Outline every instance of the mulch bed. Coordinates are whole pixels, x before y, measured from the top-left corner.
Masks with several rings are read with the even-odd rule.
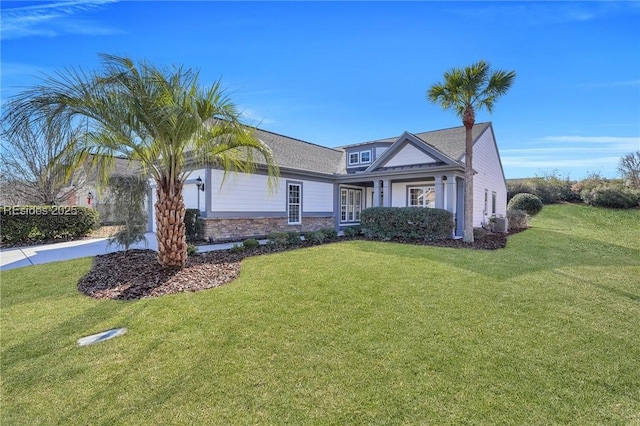
[[[131,300],[189,291],[198,291],[216,287],[232,281],[239,275],[241,261],[246,257],[271,253],[286,250],[287,248],[265,245],[240,252],[227,250],[208,252],[189,257],[186,265],[183,269],[165,268],[159,265],[156,260],[156,253],[151,250],[134,250],[115,252],[95,257],[93,267],[78,283],[79,290],[88,296],[99,299]],[[419,243],[420,244],[444,247],[494,250],[506,247],[507,234],[490,234],[472,243],[465,243],[461,240],[443,240]],[[294,248],[313,246],[312,242],[303,242]],[[345,241],[345,236],[336,241]],[[520,232],[521,229],[510,233]],[[417,244],[406,241],[405,243]]]

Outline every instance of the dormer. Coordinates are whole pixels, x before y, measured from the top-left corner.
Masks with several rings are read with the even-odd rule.
[[[343,148],[346,153],[346,169],[347,173],[354,173],[366,170],[366,169],[372,165],[393,142],[384,142],[376,141],[367,143],[352,145],[344,147]]]

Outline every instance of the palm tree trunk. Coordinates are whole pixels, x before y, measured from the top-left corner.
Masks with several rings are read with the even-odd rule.
[[[465,169],[464,204],[464,222],[463,241],[469,243],[474,243],[473,226],[473,152],[473,145],[472,130],[475,123],[475,112],[472,106],[467,106],[463,114],[463,122],[466,131],[465,138]]]
[[[156,233],[158,244],[158,252],[157,259],[160,264],[165,267],[176,267],[181,268],[185,266],[187,258],[186,230],[184,222],[185,210],[184,199],[182,193],[182,183],[174,183],[173,189],[165,182],[158,182],[157,189],[157,201],[155,207],[157,228]]]

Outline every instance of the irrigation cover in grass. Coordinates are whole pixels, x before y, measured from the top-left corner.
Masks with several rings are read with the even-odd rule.
[[[113,329],[103,332],[80,338],[77,342],[79,346],[85,346],[90,345],[110,339],[114,337],[119,336],[127,332],[127,328],[116,328],[118,329]]]

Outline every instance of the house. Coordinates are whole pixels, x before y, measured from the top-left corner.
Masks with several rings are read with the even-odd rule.
[[[259,129],[255,133],[256,137],[270,147],[280,169],[280,177],[274,189],[269,189],[266,168],[259,168],[254,174],[230,173],[223,180],[224,172],[214,167],[194,168],[183,190],[186,208],[199,208],[205,223],[205,235],[215,240],[230,240],[265,235],[274,231],[307,231],[328,228],[339,230],[359,224],[362,210],[373,206],[442,208],[452,212],[456,220],[455,236],[463,236],[465,128],[457,127],[448,129],[413,134],[405,131],[400,136],[333,148],[325,147]],[[505,180],[492,123],[477,123],[473,128],[474,158],[474,201],[473,224],[477,228],[492,216],[505,215],[507,193]],[[154,211],[150,208],[149,229],[155,230]],[[155,191],[151,191],[149,206],[155,205]]]

